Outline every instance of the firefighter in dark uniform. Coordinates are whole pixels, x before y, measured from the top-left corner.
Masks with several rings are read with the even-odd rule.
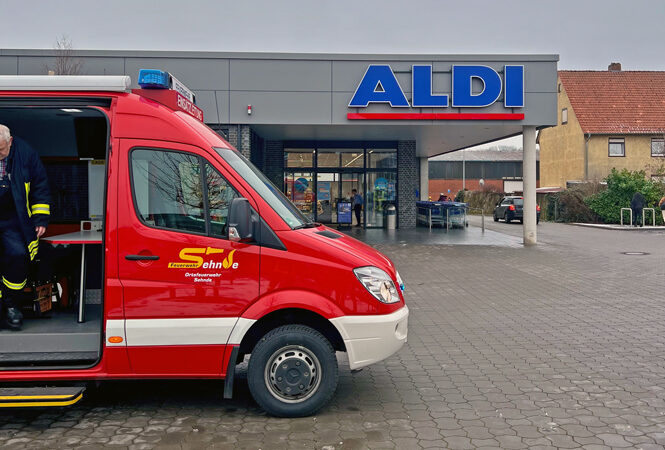
[[[50,197],[46,172],[37,153],[25,141],[11,137],[10,130],[5,126],[0,124],[0,259],[1,293],[0,324],[13,330],[21,330],[23,318],[19,308],[19,302],[23,289],[27,282],[28,265],[37,255],[39,239],[45,232],[50,213],[49,201]]]

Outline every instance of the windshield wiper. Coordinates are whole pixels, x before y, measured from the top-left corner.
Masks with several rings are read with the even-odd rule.
[[[295,230],[307,228],[314,228],[318,227],[322,225],[321,223],[313,222],[308,222],[310,223],[305,223],[297,226],[292,229]]]

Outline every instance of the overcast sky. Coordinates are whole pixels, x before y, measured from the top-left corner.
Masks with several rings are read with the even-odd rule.
[[[102,2],[97,0],[1,0],[0,48],[52,48],[58,37],[67,35],[76,49],[225,51],[278,52],[468,54],[517,53],[560,54],[559,69],[606,70],[609,62],[620,61],[624,70],[665,70],[665,0],[373,0],[115,0]],[[521,146],[521,138],[515,137],[504,143]]]
[[[0,48],[52,48],[57,37],[66,33],[77,49],[188,50],[224,51],[365,53],[540,53],[560,55],[559,69],[585,69],[604,70],[611,61],[621,61],[625,70],[665,70],[665,0],[449,0],[180,0],[116,0],[110,1],[80,0],[1,0]]]

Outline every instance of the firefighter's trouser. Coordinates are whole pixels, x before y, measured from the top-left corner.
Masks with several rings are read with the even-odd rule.
[[[0,219],[0,268],[3,308],[13,307],[17,306],[14,302],[19,298],[21,293],[27,282],[27,276],[29,256],[18,220],[18,218]]]

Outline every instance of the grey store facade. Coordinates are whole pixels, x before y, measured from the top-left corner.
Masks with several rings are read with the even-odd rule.
[[[415,227],[415,202],[420,197],[427,198],[427,158],[474,145],[525,133],[525,191],[528,185],[529,149],[533,146],[535,179],[535,132],[537,128],[557,124],[556,89],[558,55],[375,55],[114,51],[77,51],[73,57],[81,60],[81,75],[130,75],[135,84],[139,69],[148,68],[169,71],[196,93],[197,105],[204,111],[204,121],[250,159],[307,215],[320,222],[336,224],[336,202],[347,199],[353,188],[363,195],[363,227],[383,227],[383,210],[388,205],[396,206],[398,228]],[[0,50],[0,75],[43,75],[55,64],[56,52],[44,50]],[[533,192],[535,209],[535,181]]]

